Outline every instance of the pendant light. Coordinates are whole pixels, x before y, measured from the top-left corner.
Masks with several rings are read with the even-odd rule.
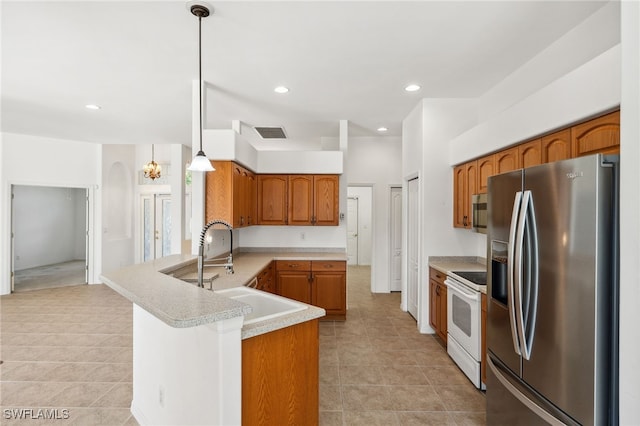
[[[150,162],[143,166],[144,176],[145,178],[149,178],[153,180],[161,177],[161,166],[154,161],[154,144],[152,144],[152,159]]]
[[[201,24],[201,19],[210,15],[209,10],[205,5],[195,4],[191,6],[190,10],[192,14],[198,17],[198,21],[199,33],[198,32],[199,46],[198,54],[199,62],[199,150],[188,168],[191,171],[213,171],[215,170],[203,151],[202,146],[202,134],[203,130],[202,117],[203,113],[202,102],[202,88],[203,84],[202,77],[202,47]]]

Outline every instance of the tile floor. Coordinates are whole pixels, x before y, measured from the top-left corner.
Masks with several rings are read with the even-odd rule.
[[[137,425],[129,410],[132,392],[132,308],[129,302],[104,285],[84,285],[17,293],[0,297],[0,413],[0,425],[34,425],[57,424],[70,425]],[[347,322],[322,322],[320,328],[320,425],[485,425],[485,403],[483,393],[476,390],[450,359],[434,337],[417,333],[415,320],[399,309],[400,294],[370,294],[369,289],[369,267],[350,267],[348,273],[349,312]],[[12,409],[32,409],[32,417],[38,416],[38,409],[49,409],[48,413],[64,417],[67,409],[69,419],[49,420],[17,420]]]
[[[419,334],[415,320],[408,314],[400,310],[400,294],[370,294],[369,267],[353,266],[348,269],[348,318],[346,322],[322,322],[320,328],[320,425],[485,425],[485,394],[477,390],[451,360],[442,346],[433,336]]]

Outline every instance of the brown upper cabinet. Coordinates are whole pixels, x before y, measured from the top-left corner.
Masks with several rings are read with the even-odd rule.
[[[486,193],[488,180],[490,176],[514,170],[571,158],[599,153],[619,153],[620,125],[620,112],[616,111],[553,133],[477,159],[454,167],[453,223],[454,227],[470,228],[471,195],[475,194]]]
[[[475,160],[468,163],[458,166],[454,170],[454,227],[467,228],[471,228],[471,195],[476,194],[478,178],[477,169],[477,161]]]
[[[541,147],[541,139],[537,139],[535,140],[521,144],[517,147],[518,151],[518,168],[524,168],[533,166],[541,164],[542,160]]]
[[[518,153],[518,146],[512,148],[501,151],[495,154],[494,164],[495,164],[495,174],[499,174],[515,170],[519,168]]]
[[[487,189],[488,177],[489,177],[495,174],[494,161],[494,154],[481,158],[477,160],[477,170],[478,176],[477,193],[487,193]]]
[[[287,225],[287,197],[288,175],[257,175],[258,214],[257,219],[259,225]]]
[[[235,228],[249,226],[255,224],[256,213],[255,182],[255,175],[243,167],[231,161],[210,161],[216,171],[206,173],[206,185],[205,216],[206,222],[213,220],[224,220]]]
[[[577,157],[599,153],[619,153],[620,127],[620,116],[619,111],[596,118],[571,128],[572,153],[573,157]]]
[[[541,139],[542,163],[554,162],[571,158],[571,129],[568,128],[543,137]]]
[[[338,175],[289,175],[288,188],[288,225],[338,225],[339,183]]]
[[[296,225],[300,226],[317,225],[338,225],[339,221],[339,175],[314,175],[305,174],[301,175],[257,175],[257,225]]]

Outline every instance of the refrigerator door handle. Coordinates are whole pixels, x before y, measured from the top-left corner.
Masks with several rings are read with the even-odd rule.
[[[516,240],[518,224],[518,220],[522,202],[522,192],[518,191],[515,195],[510,227],[507,258],[508,271],[507,276],[507,300],[512,338],[514,347],[516,354],[521,355],[521,349],[517,331],[518,327],[516,319],[515,303],[516,303],[514,291],[515,291],[514,279],[515,277],[515,254]]]
[[[566,426],[568,424],[563,422],[559,419],[532,400],[517,387],[501,372],[499,367],[495,365],[490,356],[487,359],[489,368],[499,382],[516,398],[533,412],[552,426]]]
[[[526,285],[523,289],[526,293],[527,306],[523,306],[526,316],[520,317],[523,335],[522,344],[522,354],[524,359],[529,360],[531,355],[535,333],[537,310],[538,286],[538,248],[537,227],[535,219],[534,201],[531,191],[527,190],[524,195],[523,208],[525,212],[525,220],[527,252],[527,262]]]
[[[515,266],[514,283],[515,305],[515,319],[517,330],[518,340],[520,344],[520,353],[525,359],[529,359],[526,355],[526,351],[527,347],[524,328],[523,297],[523,280],[524,276],[523,271],[523,264],[525,237],[525,228],[527,221],[527,214],[531,196],[531,192],[527,190],[523,192],[521,205],[519,213],[516,235],[515,248]]]

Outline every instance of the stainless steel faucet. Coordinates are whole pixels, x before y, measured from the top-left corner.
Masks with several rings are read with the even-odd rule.
[[[201,231],[198,254],[198,270],[197,277],[198,281],[197,283],[198,287],[204,288],[203,272],[205,267],[224,267],[227,274],[234,274],[233,265],[233,257],[232,253],[233,249],[233,239],[232,226],[224,220],[212,220],[205,225]],[[204,244],[207,231],[214,225],[223,225],[230,231],[230,245],[229,256],[211,259],[205,262],[204,255]]]

